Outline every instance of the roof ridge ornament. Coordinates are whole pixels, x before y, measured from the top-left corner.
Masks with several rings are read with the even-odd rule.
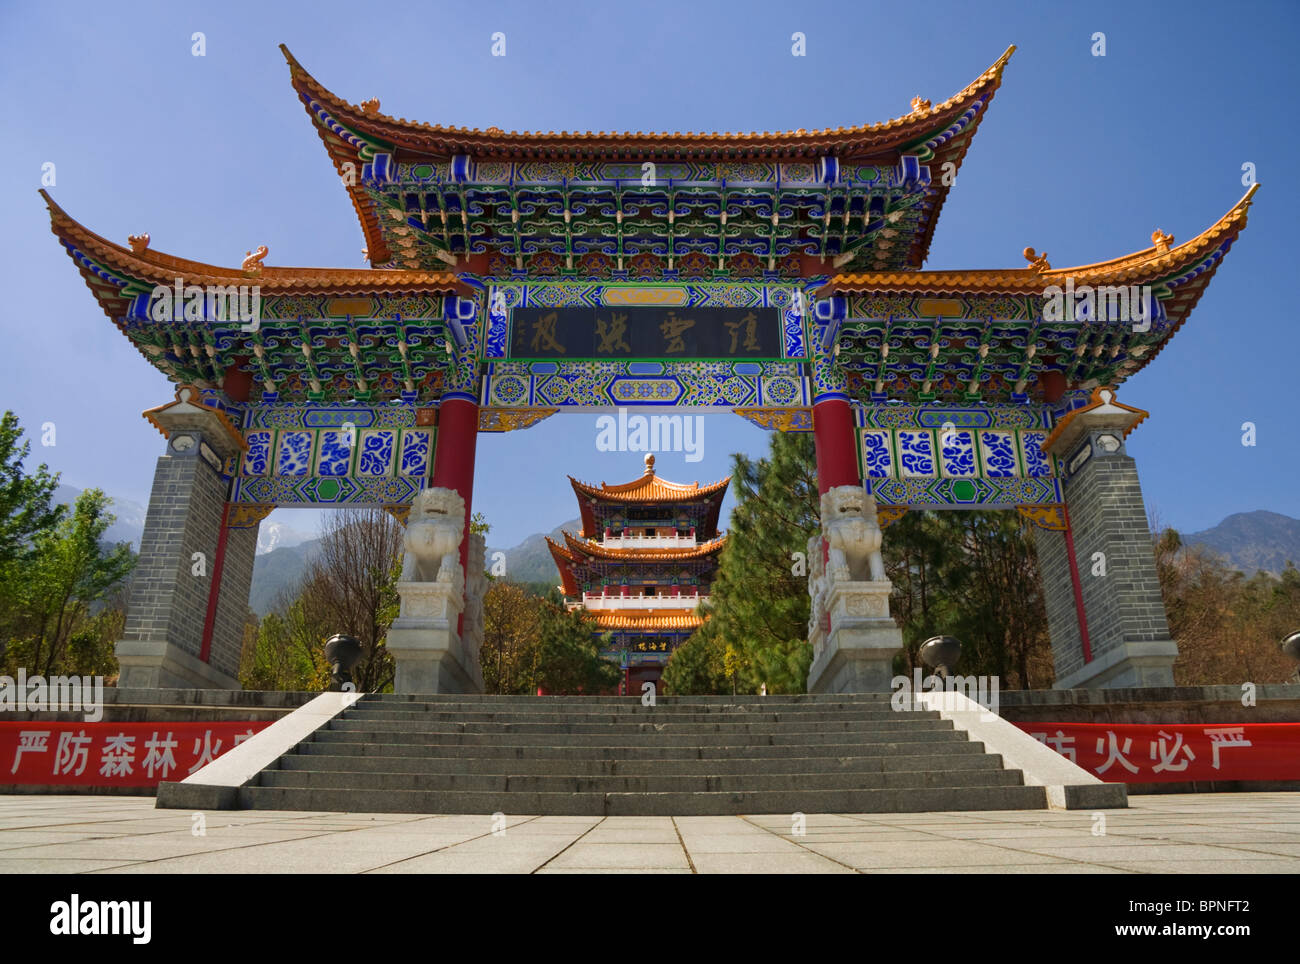
[[[1023,252],[1023,256],[1029,263],[1028,270],[1034,271],[1040,273],[1052,270],[1051,264],[1047,260],[1047,252],[1037,253],[1033,247],[1026,247]]]
[[[150,241],[150,236],[147,232],[139,235],[129,235],[127,239],[131,249],[132,253],[138,256],[144,254],[148,248]]]
[[[374,117],[378,116],[380,109],[380,101],[378,97],[374,97],[361,102],[359,106],[365,115],[369,117]]]
[[[241,270],[247,277],[256,277],[261,274],[262,263],[269,253],[269,248],[265,245],[260,245],[253,251],[247,251],[246,255],[241,264]]]
[[[1168,252],[1174,240],[1173,235],[1163,233],[1160,228],[1156,228],[1151,235],[1151,240],[1158,254],[1163,254]]]
[[[913,97],[910,103],[913,113],[921,112],[930,110],[932,105],[930,100],[923,98],[918,95]]]

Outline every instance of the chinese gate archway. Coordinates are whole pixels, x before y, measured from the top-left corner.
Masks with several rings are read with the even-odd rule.
[[[731,410],[770,430],[815,432],[820,489],[867,486],[884,526],[909,509],[1014,508],[1036,523],[1058,686],[1171,685],[1173,657],[1137,477],[1123,440],[1146,414],[1116,401],[1114,389],[1153,358],[1183,323],[1244,225],[1254,189],[1202,234],[1180,245],[1157,230],[1149,248],[1090,266],[1059,269],[1028,248],[1025,268],[981,271],[922,270],[941,208],[1013,50],[948,101],[913,100],[911,112],[879,125],[759,134],[512,133],[411,123],[382,114],[377,99],[353,105],[327,91],[284,49],[293,84],[360,217],[370,269],[273,268],[260,248],[232,270],[155,252],[146,234],[119,245],[89,232],[46,196],[53,229],[109,318],[177,388],[176,400],[144,413],[169,441],[158,463],[119,659],[122,685],[234,687],[259,522],[276,506],[383,506],[400,518],[425,486],[455,489],[471,514],[476,433],[522,429],[560,411]],[[1108,560],[1109,578],[1084,578],[1098,552]],[[195,552],[210,560],[204,578],[190,577]]]

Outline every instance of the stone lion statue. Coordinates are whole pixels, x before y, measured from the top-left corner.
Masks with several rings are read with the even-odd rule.
[[[821,498],[821,519],[822,529],[829,545],[827,576],[832,581],[886,581],[881,551],[882,533],[877,521],[874,498],[861,487],[842,486],[829,489]]]
[[[462,589],[464,575],[459,564],[459,547],[465,532],[465,504],[461,496],[453,490],[444,488],[425,488],[417,494],[409,515],[403,540],[405,549],[401,573],[401,582],[450,582]]]
[[[824,630],[826,582],[826,577],[823,556],[823,537],[818,533],[809,539],[807,546],[808,572],[808,587],[810,600],[809,639],[814,640],[818,638],[819,630]]]

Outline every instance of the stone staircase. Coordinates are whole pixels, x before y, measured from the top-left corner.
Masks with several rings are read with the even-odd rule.
[[[693,815],[1039,809],[1048,807],[1044,786],[1025,786],[1020,771],[1003,769],[1002,761],[935,712],[891,710],[888,693],[825,696],[661,697],[653,708],[635,698],[367,695],[238,790],[240,808],[319,811],[573,815]]]

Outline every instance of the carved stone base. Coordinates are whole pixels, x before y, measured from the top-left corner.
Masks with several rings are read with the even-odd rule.
[[[1054,684],[1055,689],[1089,689],[1174,686],[1173,666],[1178,654],[1177,645],[1171,640],[1158,641],[1126,642],[1104,653],[1074,672],[1057,680]]]
[[[829,583],[825,597],[830,623],[829,633],[813,632],[814,657],[808,679],[808,693],[888,692],[893,675],[893,658],[903,648],[902,634],[889,613],[888,604],[892,583],[885,580],[872,582],[845,581]]]
[[[117,685],[122,688],[242,689],[239,680],[202,661],[196,656],[165,640],[150,639],[146,640],[119,640],[116,645],[115,654],[119,664],[119,679]]]
[[[476,655],[467,654],[457,633],[457,622],[464,604],[461,592],[451,583],[425,582],[397,582],[396,588],[401,600],[401,611],[388,633],[386,645],[396,661],[394,692],[401,694],[482,693],[483,686]]]

